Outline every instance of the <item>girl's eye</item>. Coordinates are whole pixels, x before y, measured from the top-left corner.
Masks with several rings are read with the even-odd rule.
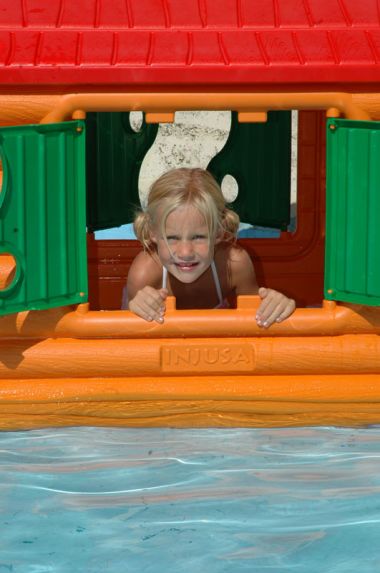
[[[199,234],[197,234],[190,237],[189,240],[200,242],[207,241],[208,239],[207,235]],[[166,241],[170,244],[172,244],[176,242],[181,241],[181,237],[179,236],[173,235],[170,235],[166,236]]]

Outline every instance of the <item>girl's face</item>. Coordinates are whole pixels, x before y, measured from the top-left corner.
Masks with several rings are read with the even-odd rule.
[[[183,283],[191,283],[197,280],[209,267],[214,255],[212,245],[219,241],[210,240],[208,228],[204,217],[199,210],[192,206],[182,206],[171,212],[166,219],[165,237],[163,237],[157,225],[153,226],[151,238],[157,247],[157,253],[162,263],[173,276]],[[161,213],[157,212],[158,218]]]

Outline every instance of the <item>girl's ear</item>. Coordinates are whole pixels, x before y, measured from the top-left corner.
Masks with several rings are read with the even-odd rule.
[[[157,244],[157,238],[155,233],[151,230],[150,231],[150,239],[152,243]]]
[[[215,245],[218,244],[223,241],[224,235],[224,234],[223,230],[220,229],[217,233],[214,243]]]
[[[149,232],[150,240],[155,244],[157,244],[157,235],[154,228],[153,227],[152,223],[150,221],[149,228]]]

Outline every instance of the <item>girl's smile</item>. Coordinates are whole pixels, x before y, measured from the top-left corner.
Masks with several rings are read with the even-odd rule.
[[[195,207],[186,205],[176,209],[168,215],[166,221],[165,236],[163,236],[157,224],[153,225],[152,240],[157,244],[157,253],[161,262],[173,276],[183,283],[191,283],[197,280],[209,267],[213,258],[213,250],[212,246],[214,242],[210,239],[207,224],[203,215]]]

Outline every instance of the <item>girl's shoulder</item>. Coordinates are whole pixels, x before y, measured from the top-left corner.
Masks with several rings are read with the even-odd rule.
[[[240,246],[236,244],[229,244],[221,243],[216,250],[215,258],[217,263],[222,262],[227,263],[230,269],[243,267],[245,265],[253,265],[250,257],[246,250]]]
[[[150,253],[146,251],[141,251],[134,259],[131,265],[128,275],[128,283],[134,283],[137,287],[149,285],[157,288],[160,286],[162,279],[162,265],[159,260],[157,255],[154,253]]]
[[[236,294],[256,294],[258,288],[256,278],[254,266],[250,256],[246,250],[238,245],[221,245],[216,254],[216,260],[217,268],[226,273],[228,283],[230,288],[234,290]]]

